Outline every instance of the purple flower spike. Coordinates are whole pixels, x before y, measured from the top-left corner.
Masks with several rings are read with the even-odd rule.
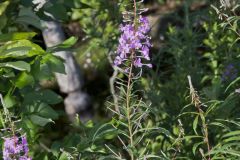
[[[12,137],[4,138],[3,158],[3,160],[11,160],[15,159],[22,160],[30,160],[32,159],[28,157],[28,152],[29,152],[27,140],[25,136],[20,137],[14,136]]]
[[[150,30],[150,27],[148,19],[146,17],[140,16],[137,24],[130,23],[128,24],[121,24],[120,27],[121,35],[119,39],[119,45],[116,51],[117,55],[114,61],[114,65],[119,66],[130,60],[133,53],[133,63],[134,67],[138,68],[142,68],[142,66],[146,66],[152,69],[152,65],[148,63],[145,63],[145,61],[149,61],[150,60],[149,51],[149,47],[151,47],[150,38],[147,34]]]

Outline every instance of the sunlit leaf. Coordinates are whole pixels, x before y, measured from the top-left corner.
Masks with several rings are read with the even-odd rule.
[[[28,71],[29,73],[30,69],[30,64],[27,63],[23,61],[15,61],[17,62],[12,62],[0,63],[0,67],[4,67],[11,68],[21,71]]]
[[[44,126],[49,123],[54,121],[50,120],[52,119],[42,117],[37,115],[32,115],[31,114],[30,119],[33,123],[43,127]]]

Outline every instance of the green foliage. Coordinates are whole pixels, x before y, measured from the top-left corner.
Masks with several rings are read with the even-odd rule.
[[[110,99],[107,106],[101,107],[109,93],[106,86],[110,71],[108,60],[111,60],[111,55],[117,43],[119,25],[122,19],[121,12],[130,10],[132,7],[127,0],[74,0],[48,1],[40,8],[26,0],[14,1],[7,1],[0,2],[0,93],[3,98],[0,109],[0,127],[4,129],[9,128],[27,134],[32,159],[57,160],[79,159],[83,160],[108,159],[161,159],[165,160],[186,159],[239,159],[240,151],[239,92],[240,67],[239,62],[239,1],[228,1],[222,0],[220,4],[214,2],[212,8],[207,0],[202,9],[192,9],[196,1],[192,0],[180,1],[175,1],[181,9],[162,16],[171,19],[166,29],[159,27],[162,32],[153,39],[155,45],[151,52],[154,66],[153,70],[144,72],[143,77],[128,86],[125,81],[127,77],[123,74],[118,74],[116,83],[117,104]],[[87,89],[94,94],[94,109],[107,108],[112,112],[104,115],[104,121],[101,116],[82,123],[78,116],[71,125],[65,118],[63,109],[56,104],[62,103],[62,98],[53,91],[41,86],[41,81],[54,81],[54,72],[65,74],[63,60],[51,53],[68,49],[75,46],[78,60],[85,69],[89,79],[95,76],[96,71],[105,81],[97,80],[89,83]],[[73,21],[79,24],[82,32],[79,38],[71,37],[59,45],[43,49],[39,31],[43,29],[40,20],[55,20],[66,23]],[[234,66],[237,73],[232,78],[227,71],[228,64]],[[157,0],[145,4],[166,5],[167,1],[163,0]],[[3,129],[0,134],[2,138],[11,132]],[[187,75],[190,75],[192,79],[188,82]],[[159,36],[165,39],[158,40]],[[96,94],[97,89],[100,93]]]
[[[14,30],[18,28],[17,24],[5,23],[1,26],[0,45],[0,93],[3,98],[2,104],[0,109],[1,127],[3,127],[4,131],[10,127],[9,133],[13,132],[16,130],[27,134],[29,142],[32,149],[32,143],[38,142],[39,130],[58,118],[59,114],[51,106],[61,102],[63,99],[51,90],[41,88],[40,83],[42,79],[48,80],[53,79],[54,72],[65,73],[63,61],[61,58],[55,56],[51,53],[46,51],[38,44],[37,44],[32,40],[38,33],[18,30],[20,31]],[[17,15],[18,10],[8,18],[6,22],[10,20],[16,20],[16,23],[26,22],[29,24],[30,20],[27,16],[35,15],[29,10],[20,9],[18,17]],[[6,18],[6,14],[14,8],[16,9],[15,2],[6,1],[0,4],[1,12],[1,18]],[[34,20],[30,23],[34,26]],[[63,45],[67,46],[70,42]],[[35,26],[40,26],[39,24],[35,24]],[[6,137],[7,133],[3,132]],[[11,32],[9,28],[13,29]]]
[[[4,97],[4,102],[9,111],[15,115],[21,118],[20,122],[16,123],[16,125],[24,129],[24,130],[34,142],[36,139],[37,130],[36,126],[40,126],[43,127],[54,120],[58,118],[58,113],[52,109],[51,105],[56,104],[62,101],[61,97],[60,97],[53,92],[49,90],[39,88],[39,83],[41,79],[51,79],[54,72],[64,73],[64,66],[62,60],[59,58],[54,56],[50,53],[45,52],[40,46],[25,39],[33,36],[33,33],[30,32],[29,34],[25,33],[14,33],[3,35],[4,39],[2,39],[1,50],[1,58],[0,68],[1,74],[0,79],[0,83],[5,85],[0,88],[1,93]],[[6,113],[3,108],[2,112]],[[8,123],[7,119],[4,123]],[[49,72],[45,72],[46,69]],[[33,133],[35,129],[36,133]]]

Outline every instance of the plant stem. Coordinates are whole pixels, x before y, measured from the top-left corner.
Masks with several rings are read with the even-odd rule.
[[[136,20],[137,14],[137,9],[136,0],[133,0],[134,4],[134,25],[135,27],[135,23],[137,19]]]
[[[131,85],[132,79],[133,65],[134,53],[135,55],[134,51],[131,52],[130,61],[130,67],[128,77],[127,87],[126,98],[126,102],[127,116],[128,126],[129,136],[131,152],[129,153],[131,158],[131,160],[134,160],[134,157],[133,150],[132,150],[134,145],[133,142],[133,134],[131,120],[131,108],[130,104],[131,90],[132,89]],[[133,0],[134,4],[134,18],[133,23],[134,21],[134,28],[136,25],[137,13],[137,9],[136,0]]]
[[[204,137],[204,141],[206,144],[208,153],[210,153],[211,149],[209,141],[208,128],[206,122],[204,113],[202,109],[201,110],[202,101],[201,103],[200,98],[194,88],[192,84],[191,78],[189,75],[188,78],[190,89],[190,94],[192,98],[192,104],[194,104],[198,111],[198,113],[201,119],[202,123],[203,131],[204,131],[203,135]],[[209,160],[211,160],[211,156],[209,154],[208,159]]]
[[[132,150],[133,146],[133,136],[132,132],[131,117],[130,118],[131,112],[130,100],[131,88],[132,72],[133,67],[132,60],[131,58],[130,70],[128,76],[128,82],[127,86],[126,101],[127,113],[128,129],[129,133],[130,145],[131,149]],[[134,157],[133,152],[131,151],[130,156],[131,156],[131,160],[134,160]],[[133,56],[133,53],[132,54]]]
[[[111,65],[112,63],[112,67],[114,71],[109,81],[110,91],[113,97],[114,107],[115,107],[115,111],[121,116],[118,102],[118,98],[116,94],[114,85],[118,74],[118,68],[117,70],[116,66],[113,65],[113,61],[111,57],[112,52],[110,51],[108,55],[108,59],[110,63]]]

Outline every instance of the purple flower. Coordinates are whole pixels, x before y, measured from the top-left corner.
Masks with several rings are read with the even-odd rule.
[[[26,156],[21,156],[20,158],[19,156],[19,160],[31,160],[33,159]]]
[[[144,64],[150,68],[154,67],[152,65],[152,64]]]
[[[28,157],[28,152],[29,152],[27,140],[25,136],[20,137],[14,136],[12,137],[4,138],[3,158],[5,160],[19,159],[20,160],[29,160],[32,159]]]
[[[145,34],[149,32],[150,31],[150,27],[148,19],[145,17],[140,16],[139,21],[141,24],[138,28],[139,31]]]
[[[149,53],[149,48],[147,46],[143,46],[142,48],[142,52],[141,50],[143,56],[146,60],[150,60]]]
[[[117,56],[114,61],[115,66],[116,65],[120,65],[122,63],[122,59],[118,56]]]
[[[148,19],[146,17],[140,16],[137,23],[135,24],[136,23],[121,24],[120,27],[121,35],[119,39],[119,45],[116,52],[117,55],[114,61],[114,65],[119,66],[130,60],[130,57],[133,61],[133,65],[137,68],[142,68],[144,65],[151,68],[153,66],[150,64],[145,62],[150,60],[149,51],[149,47],[151,47],[150,38],[147,34],[150,30],[150,27]]]
[[[142,67],[144,65],[141,63],[141,59],[140,58],[136,58],[134,62],[134,66],[137,67]]]
[[[27,141],[26,136],[22,136],[22,142],[23,150],[26,156],[27,155],[28,155],[29,150]]]

